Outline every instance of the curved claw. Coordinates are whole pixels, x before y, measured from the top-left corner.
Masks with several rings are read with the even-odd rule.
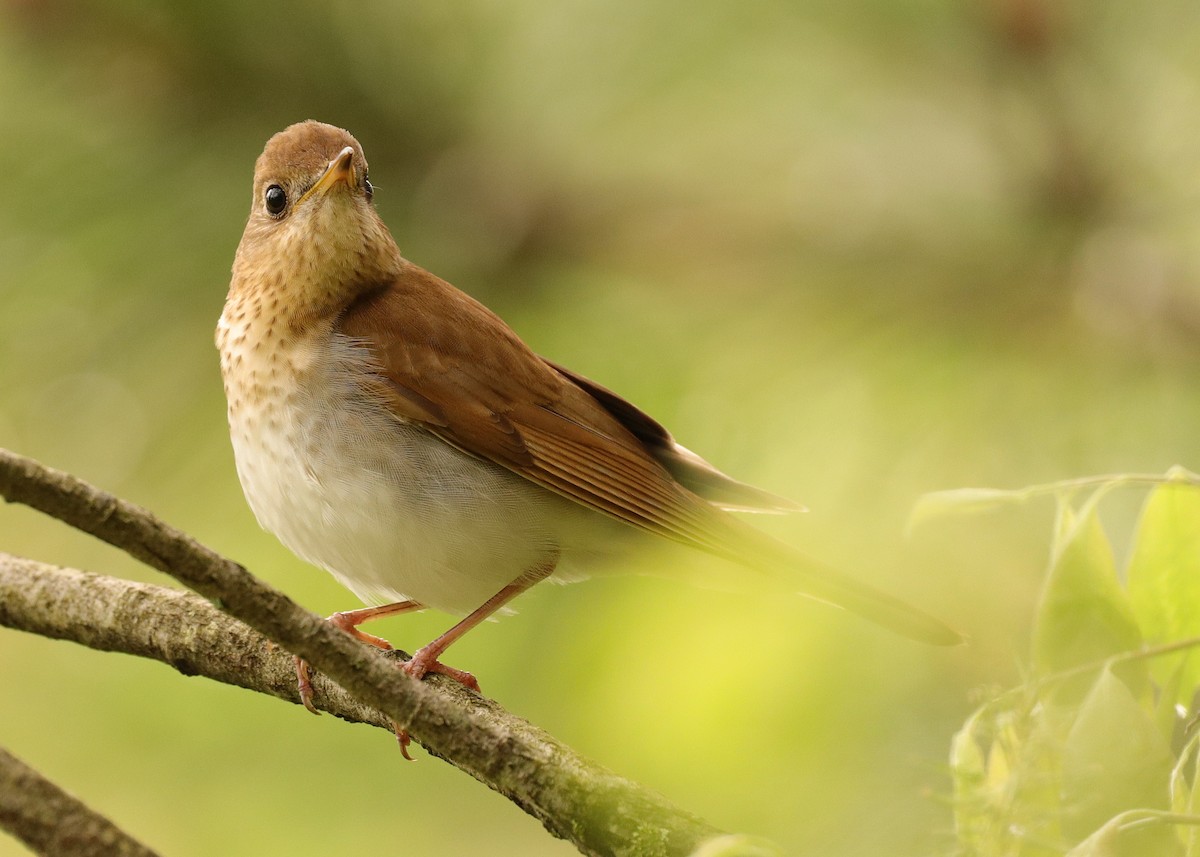
[[[394,721],[389,720],[403,756],[408,761],[415,761],[414,757],[409,753],[408,748],[411,742],[411,737],[406,729],[400,726]]]
[[[334,613],[326,619],[329,623],[353,637],[376,648],[390,652],[393,648],[390,643],[382,638],[366,633],[358,629],[358,625],[370,620],[422,609],[422,605],[416,602],[404,601],[377,607]],[[309,666],[300,656],[293,656],[296,672],[298,689],[300,700],[306,709],[315,715],[320,713],[313,703],[313,691]]]
[[[306,709],[314,715],[320,715],[313,702],[313,690],[310,672],[307,662],[298,656],[293,656],[297,680],[297,684],[300,700]]]

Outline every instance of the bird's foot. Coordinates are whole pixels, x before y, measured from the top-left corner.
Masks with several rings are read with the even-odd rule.
[[[392,651],[393,647],[387,640],[360,630],[357,625],[361,620],[357,616],[364,611],[351,611],[331,614],[326,621],[353,637],[367,644],[384,651]],[[301,702],[307,710],[314,714],[320,714],[313,702],[313,690],[310,669],[308,663],[298,656],[294,657],[298,691]]]
[[[320,715],[313,702],[313,690],[310,671],[307,661],[298,656],[293,656],[297,685],[300,701],[308,711],[314,714]]]
[[[320,714],[313,702],[313,691],[310,670],[307,661],[295,655],[294,659],[299,695],[302,703],[312,714]],[[389,718],[392,730],[396,737],[403,757],[409,761],[414,761],[408,750],[411,740],[408,731]],[[389,644],[387,650],[392,648]]]
[[[450,678],[476,693],[480,693],[480,685],[471,673],[445,665],[438,660],[441,653],[464,632],[506,600],[518,591],[511,585],[477,611],[478,618],[470,617],[433,642],[417,651],[413,657],[399,666],[404,672],[415,679],[420,680],[430,673],[439,673]],[[368,620],[419,609],[423,606],[417,602],[407,601],[394,604],[332,614],[328,619],[331,624],[364,643],[385,651],[393,651],[393,646],[386,640],[359,630],[358,625]],[[315,714],[319,713],[313,701],[313,688],[309,664],[298,656],[294,656],[299,698],[306,709]],[[411,739],[406,729],[392,721],[392,727],[405,758],[411,760],[408,750]]]
[[[437,653],[428,647],[419,650],[410,660],[401,663],[400,668],[414,679],[420,680],[430,673],[442,674],[458,682],[470,690],[480,694],[480,685],[474,676],[469,672],[442,664],[436,657]],[[403,755],[406,759],[413,760],[408,751],[411,738],[407,730],[393,723],[393,727]]]
[[[476,678],[469,672],[446,665],[437,660],[437,652],[431,651],[427,647],[420,650],[409,660],[401,664],[401,669],[414,678],[419,680],[429,673],[436,673],[444,675],[456,681],[471,690],[477,693],[481,692],[480,686]]]

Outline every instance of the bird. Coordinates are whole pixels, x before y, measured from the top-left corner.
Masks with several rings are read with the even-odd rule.
[[[483,304],[405,258],[375,207],[367,162],[359,142],[345,129],[308,119],[271,136],[255,165],[250,213],[233,262],[230,287],[216,333],[236,470],[248,504],[259,522],[298,557],[329,572],[368,606],[332,615],[329,621],[366,643],[388,650],[391,644],[357,628],[368,620],[431,607],[463,618],[401,665],[416,680],[436,671],[478,690],[474,676],[440,661],[448,646],[536,583],[550,578],[569,579],[656,538],[721,556],[748,574],[771,574],[786,589],[844,608],[906,637],[937,645],[957,645],[962,637],[941,621],[754,528],[736,513],[795,511],[795,503],[727,476],[681,444],[660,423],[613,391],[534,352],[509,326]],[[298,662],[301,701],[314,712],[306,666]]]

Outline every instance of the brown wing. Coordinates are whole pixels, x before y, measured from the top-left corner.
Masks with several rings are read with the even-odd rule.
[[[735,511],[777,513],[803,511],[803,507],[795,502],[734,479],[723,473],[699,456],[678,444],[667,429],[647,414],[617,394],[597,383],[567,368],[542,358],[550,367],[586,392],[638,440],[649,454],[686,488],[726,510]]]
[[[845,607],[906,636],[938,644],[958,643],[960,636],[922,611],[809,559],[752,528],[688,490],[654,454],[665,455],[671,437],[658,424],[607,390],[539,359],[497,316],[468,296],[424,270],[409,263],[395,281],[351,305],[338,321],[337,331],[363,342],[378,358],[381,373],[378,390],[398,416],[415,422],[466,453],[497,463],[554,492],[638,528],[749,565],[786,567],[798,574],[801,592]],[[691,472],[716,470],[694,456]]]
[[[366,343],[380,361],[388,403],[399,416],[416,422],[459,449],[501,465],[550,490],[644,530],[733,558],[740,556],[736,546],[719,536],[721,512],[677,482],[664,466],[647,452],[646,446],[588,392],[534,354],[497,316],[473,299],[420,268],[410,265],[396,282],[351,306],[339,321],[338,331]]]

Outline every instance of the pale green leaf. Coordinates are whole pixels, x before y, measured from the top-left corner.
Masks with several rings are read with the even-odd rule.
[[[1161,734],[1168,740],[1174,735],[1180,719],[1180,714],[1177,702],[1181,694],[1181,682],[1184,671],[1185,663],[1177,658],[1172,661],[1176,664],[1165,680],[1158,685],[1155,706],[1155,719]]]
[[[1039,603],[1034,631],[1033,656],[1036,667],[1044,676],[1138,648],[1141,636],[1126,594],[1118,581],[1112,550],[1095,514],[1094,504],[1089,503],[1078,517],[1065,504],[1061,507],[1052,564]]]
[[[1170,807],[1173,813],[1184,814],[1194,813],[1196,806],[1195,780],[1197,751],[1200,746],[1200,733],[1197,733],[1186,743],[1172,769],[1170,781]],[[1180,828],[1178,833],[1189,854],[1195,853],[1197,836],[1194,828]]]
[[[1030,495],[1027,489],[1010,490],[987,488],[961,488],[927,493],[918,498],[910,514],[907,526],[909,530],[929,520],[959,514],[969,514],[987,511],[1006,505],[1012,505],[1024,502]]]
[[[977,711],[953,737],[951,744],[950,761],[950,768],[956,783],[968,788],[974,788],[983,782],[986,772],[984,751],[975,734],[979,715]]]
[[[1159,643],[1200,636],[1200,491],[1189,484],[1163,484],[1152,492],[1144,505],[1136,535],[1128,572],[1129,592],[1135,615],[1147,640]],[[1200,658],[1190,650],[1181,655],[1167,659],[1157,659],[1153,666],[1161,681],[1184,659],[1185,666],[1178,693],[1171,701],[1190,702],[1200,678]]]
[[[1150,810],[1135,809],[1116,815],[1068,852],[1064,857],[1174,857],[1181,854],[1179,847],[1169,837],[1168,824],[1171,818],[1166,814]]]
[[[1054,495],[1062,501],[1068,501],[1080,491],[1092,489],[1102,493],[1113,488],[1132,485],[1158,485],[1167,481],[1200,485],[1200,477],[1177,465],[1171,468],[1165,476],[1153,474],[1123,473],[1078,478],[1027,486],[1017,489],[971,488],[953,489],[927,493],[918,499],[909,518],[908,529],[933,518],[956,514],[967,514],[991,510],[1002,506],[1019,504],[1036,497]]]
[[[1068,851],[1065,857],[1123,857],[1118,849],[1118,842],[1121,832],[1122,817],[1118,816],[1111,819],[1084,840]]]
[[[1172,812],[1185,813],[1192,811],[1192,795],[1195,773],[1195,761],[1200,733],[1196,733],[1185,745],[1173,767],[1170,782],[1170,800]]]
[[[1134,809],[1116,815],[1068,852],[1064,857],[1187,857],[1168,832],[1171,827],[1194,829],[1200,822],[1200,817],[1194,815],[1173,813],[1147,809]]]
[[[980,844],[980,840],[991,836],[990,820],[987,816],[988,809],[980,794],[984,786],[987,769],[984,749],[976,735],[979,724],[980,712],[976,711],[966,722],[963,727],[954,735],[951,743],[950,766],[955,798],[953,805],[956,834],[960,844],[972,847]]]
[[[1070,838],[1085,836],[1119,813],[1136,808],[1166,810],[1169,796],[1167,787],[1173,766],[1169,745],[1158,730],[1151,714],[1140,705],[1126,685],[1107,668],[1100,672],[1082,704],[1064,743],[1060,786],[1064,819],[1064,830]]]

